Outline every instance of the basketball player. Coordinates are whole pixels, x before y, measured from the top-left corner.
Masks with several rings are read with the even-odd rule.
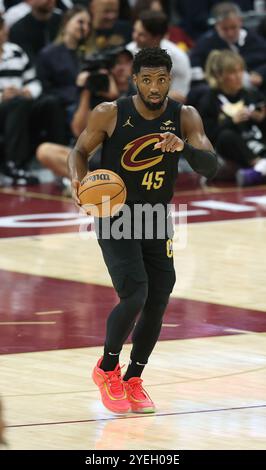
[[[197,111],[193,108],[182,105],[167,97],[170,83],[171,59],[165,50],[159,48],[141,49],[135,57],[133,65],[133,77],[138,93],[132,97],[98,105],[92,112],[89,126],[83,131],[69,157],[69,167],[73,190],[73,198],[78,205],[79,201],[77,194],[79,183],[87,172],[87,161],[98,146],[102,143],[102,168],[113,170],[121,176],[127,187],[127,203],[130,208],[145,203],[167,205],[171,199],[178,170],[178,159],[182,153],[193,169],[208,178],[215,175],[217,168],[217,160],[211,144],[205,135],[201,119]],[[98,241],[114,286],[121,301],[108,316],[104,353],[93,370],[93,381],[98,385],[103,403],[112,412],[155,412],[155,406],[142,384],[141,374],[159,337],[164,313],[175,282],[175,275],[171,242],[167,234],[163,240],[155,236],[151,239],[139,238],[103,239],[99,230]],[[132,329],[133,331],[130,364],[122,378],[119,362],[119,355],[123,345]],[[165,223],[168,216],[165,210]]]

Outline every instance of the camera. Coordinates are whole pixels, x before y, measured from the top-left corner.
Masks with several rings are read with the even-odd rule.
[[[87,56],[84,57],[83,62],[82,71],[86,71],[91,72],[84,87],[88,89],[93,93],[97,95],[102,92],[107,92],[109,88],[109,78],[108,73],[104,73],[100,70],[105,68],[108,72],[111,69],[115,62],[117,55],[126,49],[123,47],[113,47],[104,49],[104,51]]]

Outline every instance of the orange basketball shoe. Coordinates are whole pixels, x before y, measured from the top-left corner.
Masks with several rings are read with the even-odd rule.
[[[127,396],[129,401],[131,405],[131,410],[136,413],[152,413],[156,411],[155,406],[153,402],[147,393],[142,386],[143,380],[139,377],[131,377],[128,381],[124,381],[125,388],[127,392]]]
[[[124,384],[121,377],[121,369],[118,363],[113,371],[103,371],[100,367],[101,361],[102,363],[102,358],[100,358],[96,366],[94,367],[92,375],[93,380],[99,388],[101,395],[102,401],[105,407],[109,410],[113,412],[120,413],[125,413],[131,411],[131,407],[127,396]]]

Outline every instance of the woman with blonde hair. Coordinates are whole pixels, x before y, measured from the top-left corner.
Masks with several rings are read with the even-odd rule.
[[[266,144],[265,125],[266,109],[264,96],[256,90],[249,90],[244,88],[243,83],[245,64],[243,58],[237,53],[230,50],[213,50],[208,57],[205,72],[210,89],[202,98],[199,107],[207,135],[224,161],[223,169],[229,170],[230,177],[236,176],[239,185],[246,185],[259,183],[264,181],[266,173]]]

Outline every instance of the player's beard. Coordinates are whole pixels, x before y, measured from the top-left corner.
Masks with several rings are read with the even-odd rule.
[[[138,93],[142,101],[147,108],[148,109],[152,111],[158,110],[161,109],[167,97],[169,89],[167,91],[161,100],[156,103],[153,103],[145,99],[138,86],[137,87]]]

